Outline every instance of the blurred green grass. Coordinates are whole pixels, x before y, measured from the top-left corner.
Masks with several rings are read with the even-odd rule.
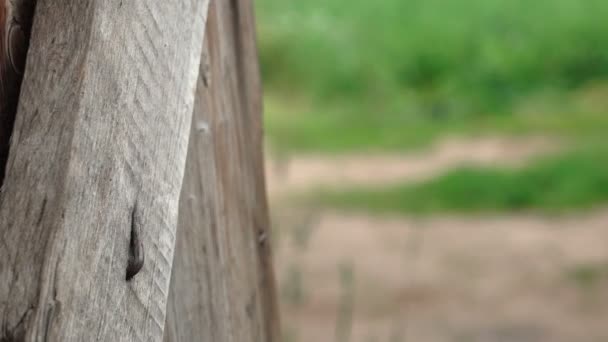
[[[378,213],[425,214],[438,212],[469,213],[492,212],[512,212],[533,210],[556,213],[577,209],[590,209],[598,205],[608,203],[608,148],[604,146],[579,147],[562,154],[542,158],[523,168],[517,169],[482,168],[459,168],[448,172],[438,177],[419,184],[400,184],[382,187],[367,188],[363,187],[341,191],[319,191],[307,197],[315,204],[347,210],[360,210]]]
[[[474,137],[500,135],[514,136],[543,135],[574,143],[603,137],[608,130],[608,113],[598,108],[569,110],[562,108],[553,110],[543,109],[533,112],[519,112],[511,114],[478,117],[450,118],[435,120],[423,117],[417,118],[382,115],[357,115],[347,109],[333,108],[321,114],[313,109],[308,109],[296,115],[284,115],[291,109],[281,109],[275,103],[267,100],[266,129],[272,149],[279,153],[316,153],[331,154],[393,151],[398,152],[423,147],[448,135]],[[608,109],[608,87],[605,96]]]
[[[422,184],[406,184],[376,189],[357,188],[341,192],[319,192],[313,196],[320,204],[346,209],[407,213],[507,211],[531,210],[560,211],[592,207],[608,201],[608,148],[604,148],[608,123],[608,1],[600,0],[388,0],[381,1],[342,0],[257,0],[260,54],[265,90],[265,126],[271,149],[279,153],[334,153],[396,151],[420,147],[448,135],[476,136],[491,135],[540,135],[561,138],[576,147],[564,153],[535,161],[523,169],[461,168]]]
[[[608,280],[608,265],[601,263],[588,263],[584,264],[579,264],[567,269],[566,275],[569,280],[584,290],[597,290],[601,289],[601,285]]]
[[[382,1],[308,0],[257,0],[260,55],[266,95],[266,131],[273,149],[288,153],[295,152],[339,153],[366,150],[401,150],[427,144],[446,134],[474,135],[499,133],[557,135],[576,140],[602,136],[608,126],[608,28],[605,23],[608,13],[608,2],[601,0],[538,0],[533,2],[520,0],[386,0]]]

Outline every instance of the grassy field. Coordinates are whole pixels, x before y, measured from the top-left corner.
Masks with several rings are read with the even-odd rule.
[[[261,60],[266,92],[266,122],[268,137],[274,149],[287,153],[298,152],[337,153],[367,150],[401,150],[425,144],[446,133],[474,135],[497,133],[521,134],[534,133],[557,135],[577,140],[590,135],[601,136],[608,126],[608,49],[608,37],[605,19],[608,15],[608,2],[599,0],[539,0],[534,2],[515,0],[399,0],[372,1],[316,0],[304,1],[257,0]]]
[[[582,149],[577,149],[557,156],[547,157],[521,169],[471,168],[462,168],[450,171],[439,177],[423,183],[370,188],[361,188],[337,192],[319,192],[312,198],[316,204],[350,210],[360,210],[384,213],[423,214],[442,212],[513,212],[525,210],[537,210],[554,213],[577,209],[589,209],[608,202],[608,152],[607,148],[594,147]]]
[[[608,155],[608,0],[256,0],[259,46],[265,93],[265,133],[269,146],[267,176],[273,221],[273,249],[281,298],[282,324],[286,342],[317,341],[608,341],[605,320],[608,297],[602,289],[608,285],[607,251]]]
[[[272,150],[280,154],[305,153],[333,154],[389,151],[400,152],[422,147],[448,135],[458,135],[462,136],[507,135],[515,136],[536,135],[549,136],[575,143],[591,140],[602,140],[608,130],[608,114],[600,109],[576,110],[556,109],[552,111],[545,108],[502,115],[491,115],[480,117],[452,118],[439,120],[422,117],[416,118],[394,115],[360,115],[345,108],[335,108],[330,112],[323,112],[314,108],[306,109],[296,114],[290,113],[291,109],[288,105],[275,103],[267,98],[266,105],[267,109],[266,118],[267,137],[271,145]],[[608,108],[608,87],[605,93],[606,108]],[[299,109],[307,107],[295,105]]]
[[[458,169],[425,184],[406,185],[384,189],[354,189],[342,193],[324,194],[322,203],[338,207],[401,212],[468,211],[582,208],[608,199],[608,162],[604,155],[607,150],[589,146],[605,146],[608,127],[608,28],[605,23],[608,13],[608,2],[601,0],[540,0],[532,2],[520,0],[386,0],[381,2],[333,0],[257,0],[260,54],[266,93],[266,130],[271,150],[279,154],[304,153],[334,154],[395,151],[399,152],[429,144],[447,135],[475,136],[492,135],[540,135],[559,138],[581,148],[540,161],[522,170],[478,169]]]
[[[273,221],[273,242],[283,324],[286,342],[317,341],[608,341],[605,320],[608,297],[602,289],[608,285],[607,251],[608,153],[608,0],[256,0],[259,46],[265,93],[265,133],[269,146],[267,176]]]

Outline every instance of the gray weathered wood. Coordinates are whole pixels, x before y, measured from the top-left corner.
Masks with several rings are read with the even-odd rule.
[[[178,200],[182,183],[208,0],[77,0],[39,0],[4,185],[0,197],[0,341],[158,341],[162,339],[177,222]],[[133,216],[142,232],[146,260],[143,269],[128,283],[125,278]]]
[[[261,92],[251,0],[213,1],[209,9],[209,17],[199,80],[183,189],[181,194],[177,246],[170,292],[165,342],[212,341],[216,342],[279,341],[279,326],[275,293],[275,284],[270,252],[269,224],[263,170],[261,104]]]

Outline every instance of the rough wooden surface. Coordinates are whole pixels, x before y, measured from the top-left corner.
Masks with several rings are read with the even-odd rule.
[[[165,342],[212,341],[216,342],[279,341],[279,326],[275,294],[275,284],[270,252],[269,222],[264,180],[262,146],[261,93],[251,0],[215,1],[211,3],[200,74],[183,190],[181,195],[177,244],[169,302]]]
[[[133,0],[39,0],[4,185],[0,198],[0,341],[162,341],[177,222],[178,200],[182,182],[204,30],[207,0],[161,1]],[[144,268],[129,282],[125,280],[133,217],[141,231],[145,255]]]

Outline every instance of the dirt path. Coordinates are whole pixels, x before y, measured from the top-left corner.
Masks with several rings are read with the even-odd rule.
[[[316,219],[303,223],[304,216],[286,228],[282,226],[282,233],[276,248],[277,270],[281,285],[284,321],[288,332],[297,337],[296,341],[333,341],[341,303],[350,290],[341,285],[339,269],[345,265],[353,269],[354,306],[353,341],[487,341],[607,341],[608,337],[605,318],[608,314],[608,293],[602,290],[608,285],[608,211],[566,218],[550,218],[537,216],[470,218],[447,217],[423,219],[391,218],[372,218],[364,215],[348,216],[332,213],[323,213]],[[390,335],[399,335],[399,339],[390,339]]]
[[[521,139],[516,141],[496,138],[477,140],[450,140],[414,155],[390,156],[296,157],[288,161],[288,168],[269,166],[268,180],[273,217],[276,267],[281,291],[281,305],[286,342],[407,342],[511,342],[583,342],[608,341],[608,331],[605,320],[608,313],[608,266],[608,210],[563,217],[522,216],[462,217],[439,216],[421,219],[398,217],[373,217],[363,214],[346,215],[329,211],[307,212],[281,200],[282,194],[320,186],[377,185],[406,180],[422,180],[463,164],[519,166],[533,156],[556,149],[557,145],[545,139]],[[336,330],[351,333],[351,338],[336,338]]]
[[[467,164],[517,166],[536,156],[556,150],[559,144],[546,138],[509,139],[497,137],[493,138],[467,139],[447,139],[426,150],[400,155],[367,155],[329,156],[297,156],[280,162],[274,161],[268,162],[266,167],[268,180],[269,192],[273,197],[278,194],[319,187],[338,187],[350,184],[380,185],[393,183],[399,181],[413,181],[427,179],[454,167]]]

